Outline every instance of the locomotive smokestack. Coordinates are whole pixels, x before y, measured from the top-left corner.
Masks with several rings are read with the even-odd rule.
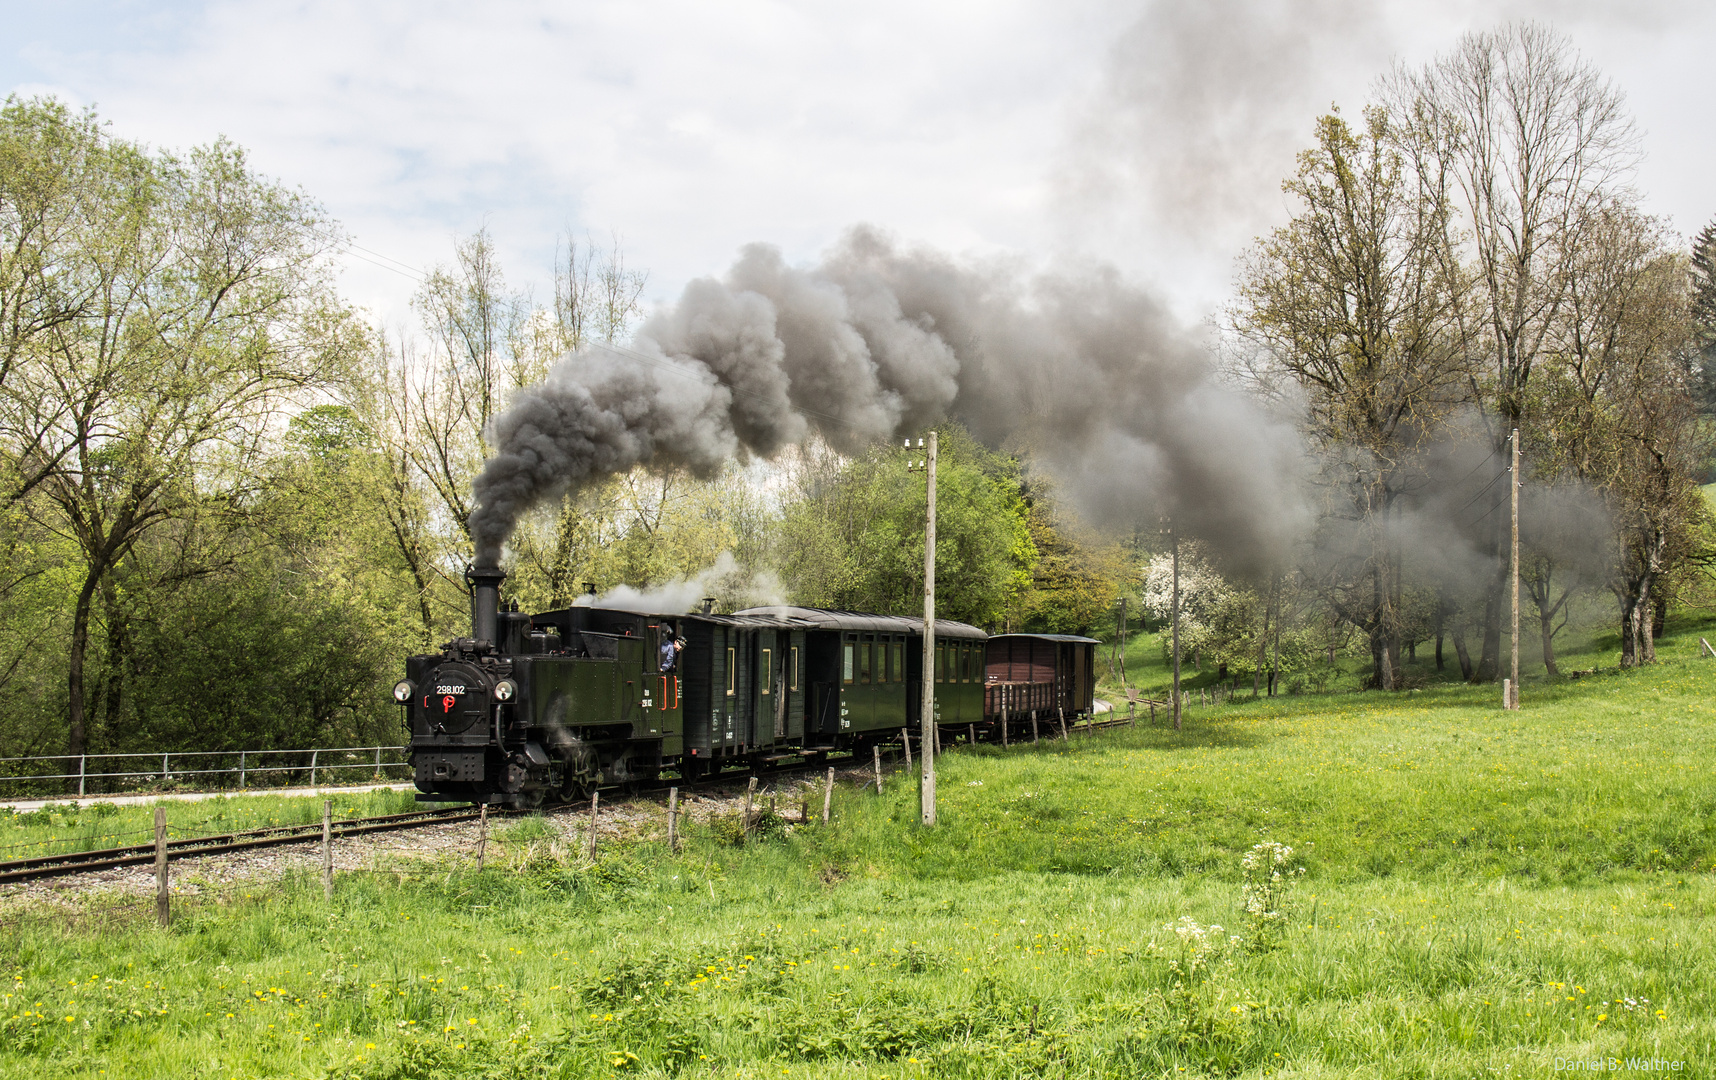
[[[499,587],[507,575],[498,567],[468,566],[465,577],[471,589],[472,621],[472,638],[491,643],[497,642],[497,615],[499,607]]]

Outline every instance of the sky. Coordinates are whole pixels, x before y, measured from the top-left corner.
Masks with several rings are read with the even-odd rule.
[[[1004,0],[836,4],[766,0],[440,3],[436,2],[1,0],[0,82],[10,92],[95,106],[117,135],[176,150],[224,136],[247,148],[256,169],[315,196],[352,236],[341,289],[385,324],[403,323],[421,269],[450,260],[455,240],[487,226],[512,283],[548,297],[555,248],[568,235],[618,241],[630,265],[648,271],[647,301],[666,303],[693,277],[721,273],[744,244],[763,241],[808,264],[858,222],[962,256],[1040,266],[1105,261],[1158,291],[1185,322],[1203,320],[1226,300],[1237,255],[1288,212],[1279,188],[1319,114],[1335,104],[1356,115],[1374,81],[1394,64],[1423,65],[1466,33],[1515,18],[1549,21],[1626,93],[1645,151],[1635,183],[1647,208],[1688,236],[1716,216],[1716,126],[1706,73],[1716,36],[1716,4],[1661,0],[1490,0],[1181,0]]]

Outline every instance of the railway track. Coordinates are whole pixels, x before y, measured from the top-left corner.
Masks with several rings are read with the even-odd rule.
[[[19,882],[128,866],[149,865],[155,861],[155,846],[151,844],[49,855],[0,863],[0,884]],[[169,860],[316,841],[321,837],[320,821],[302,825],[280,826],[234,833],[170,840],[167,845]],[[332,829],[335,838],[477,819],[480,812],[476,806],[458,806],[335,822]],[[656,782],[639,785],[624,794],[621,800],[665,794],[670,786],[716,788],[741,783],[751,774],[735,770],[706,777],[695,784]],[[793,763],[755,770],[760,779],[820,773],[827,763],[810,764]],[[1121,717],[1068,728],[1071,735],[1097,728],[1125,726],[1131,721]],[[540,809],[576,812],[579,802],[555,802]],[[842,761],[845,768],[862,768],[868,763],[853,757]],[[496,815],[516,812],[495,810]]]
[[[0,884],[129,866],[153,864],[156,848],[152,844],[78,852],[69,852],[0,863]],[[302,825],[280,826],[221,835],[185,838],[167,842],[169,860],[321,840],[321,822]],[[339,837],[387,831],[475,819],[479,812],[476,808],[462,806],[335,822],[332,832]]]

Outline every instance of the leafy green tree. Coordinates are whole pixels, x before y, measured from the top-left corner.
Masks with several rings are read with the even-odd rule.
[[[1324,523],[1332,531],[1359,535],[1328,547],[1345,552],[1342,563],[1327,579],[1333,607],[1371,638],[1374,686],[1400,688],[1403,577],[1401,543],[1393,524],[1412,452],[1436,427],[1467,373],[1458,316],[1463,283],[1446,244],[1449,176],[1434,160],[1413,155],[1411,123],[1371,107],[1360,131],[1335,113],[1318,119],[1316,145],[1301,155],[1298,173],[1282,186],[1298,205],[1292,221],[1263,240],[1245,264],[1234,322],[1237,331],[1257,347],[1262,365],[1291,379],[1305,396],[1310,432],[1328,453],[1332,504],[1341,508]]]
[[[98,601],[106,602],[114,573],[152,530],[247,482],[247,465],[294,400],[333,387],[348,358],[354,326],[332,292],[331,225],[308,198],[252,173],[241,150],[222,141],[184,155],[152,153],[105,136],[89,117],[77,119],[52,102],[14,102],[0,118],[11,138],[83,145],[58,157],[78,171],[78,181],[60,189],[82,209],[62,215],[70,234],[41,255],[54,261],[37,275],[56,282],[56,296],[81,298],[21,342],[6,378],[4,427],[15,475],[35,475],[29,510],[37,524],[72,541],[81,579],[72,606],[67,676],[67,751],[83,753],[88,740],[87,662]]]
[[[781,575],[794,601],[811,605],[905,615],[922,614],[925,493],[924,475],[908,471],[906,458],[889,446],[836,465],[829,462],[785,509],[779,537]],[[1038,554],[1031,537],[1017,463],[982,447],[962,430],[950,427],[941,433],[937,494],[937,611],[939,616],[994,628],[1001,622],[1009,603],[1029,587]]]
[[[1691,276],[1691,309],[1698,380],[1698,395],[1701,407],[1706,415],[1716,414],[1716,220],[1702,228],[1694,241],[1690,258]]]

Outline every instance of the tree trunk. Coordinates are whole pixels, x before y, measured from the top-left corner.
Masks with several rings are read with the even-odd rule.
[[[1620,640],[1621,650],[1619,665],[1622,669],[1636,666],[1637,660],[1635,631],[1636,625],[1636,602],[1629,588],[1621,598]]]
[[[1508,560],[1505,552],[1500,561],[1500,566],[1486,597],[1481,650],[1476,672],[1470,677],[1470,681],[1482,683],[1493,682],[1498,678],[1500,663],[1500,648],[1502,613],[1505,605],[1503,596],[1508,574]]]
[[[1555,608],[1545,610],[1540,604],[1539,611],[1542,651],[1547,675],[1554,677],[1559,675],[1553,643],[1554,628],[1553,624]]]
[[[91,565],[75,605],[73,629],[68,665],[68,727],[67,756],[81,756],[87,752],[85,668],[89,642],[91,614],[93,598],[104,572],[104,567]]]
[[[1435,665],[1436,672],[1441,672],[1445,669],[1444,660],[1444,637],[1447,612],[1447,606],[1445,598],[1439,593],[1434,617]]]
[[[1666,590],[1655,586],[1653,582],[1652,597],[1652,638],[1658,638],[1664,635],[1668,610],[1668,595]],[[1654,660],[1654,646],[1652,650]]]
[[[1265,597],[1265,607],[1263,615],[1263,626],[1259,634],[1257,658],[1254,668],[1254,675],[1252,697],[1257,698],[1262,688],[1262,680],[1267,658],[1267,652],[1273,587]]]
[[[1456,626],[1451,635],[1463,679],[1467,681],[1473,681],[1474,670],[1464,637],[1463,630]]]

